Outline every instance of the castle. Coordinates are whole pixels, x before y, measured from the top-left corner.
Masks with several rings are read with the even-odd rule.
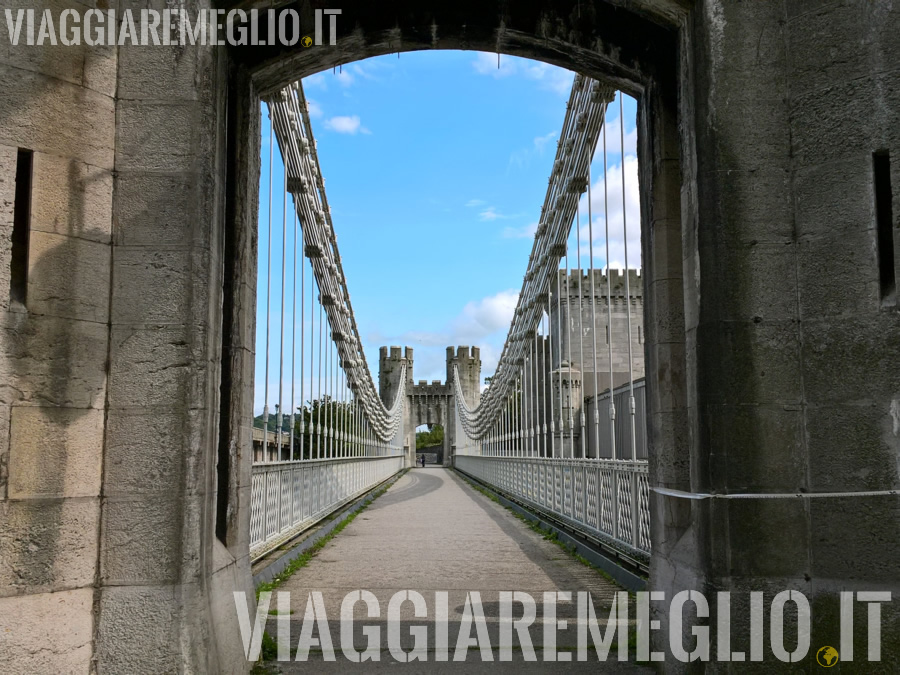
[[[626,293],[626,270],[611,270],[611,286],[607,288],[607,275],[600,270],[593,270],[593,289],[591,285],[591,271],[561,270],[551,287],[550,330],[553,349],[551,363],[554,371],[564,362],[574,371],[582,374],[585,397],[591,397],[596,392],[602,393],[610,388],[610,356],[612,361],[612,385],[614,389],[629,381],[631,375],[636,379],[644,377],[644,344],[643,281],[639,270],[629,268],[627,272],[628,288]],[[628,315],[629,311],[631,315],[631,357],[629,360]],[[594,359],[594,344],[598,353]],[[560,325],[569,327],[560,331]]]
[[[528,371],[522,383],[529,391],[527,413],[523,410],[522,428],[541,426],[533,432],[542,436],[544,423],[548,424],[547,438],[538,443],[541,448],[556,445],[566,457],[579,453],[582,413],[588,419],[594,419],[595,393],[602,394],[610,389],[610,370],[613,390],[644,376],[643,281],[639,270],[612,270],[610,279],[600,270],[593,270],[593,288],[590,271],[561,270],[550,289],[549,335],[537,336],[528,361],[522,364]],[[481,364],[479,347],[447,347],[447,375],[444,384],[439,380],[413,382],[414,349],[410,347],[380,347],[379,362],[379,393],[385,406],[392,405],[399,390],[402,369],[405,364],[407,401],[403,445],[415,449],[415,429],[422,424],[440,424],[445,430],[441,462],[448,464],[453,446],[461,440],[455,422],[454,366],[458,369],[461,387],[469,407],[476,407],[480,400]],[[551,416],[555,419],[554,442],[550,441],[549,422]],[[631,318],[631,352],[629,356],[628,323],[629,311]],[[589,437],[594,431],[594,424],[586,426]],[[641,388],[639,404],[643,406],[643,392]]]
[[[476,407],[480,401],[481,364],[479,347],[447,347],[446,370],[446,382],[421,380],[416,384],[413,379],[414,351],[412,347],[382,346],[379,353],[379,395],[386,406],[392,405],[400,388],[402,369],[406,365],[406,394],[407,398],[403,428],[403,444],[414,453],[415,447],[415,429],[422,424],[440,424],[444,429],[444,442],[440,462],[449,466],[452,446],[457,442],[458,431],[455,424],[455,372],[459,373],[461,389],[469,407]]]

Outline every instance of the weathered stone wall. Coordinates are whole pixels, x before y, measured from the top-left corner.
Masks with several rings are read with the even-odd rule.
[[[656,481],[669,479],[703,493],[813,493],[882,491],[900,488],[900,427],[897,415],[900,386],[900,312],[880,299],[874,209],[873,152],[890,149],[893,165],[894,247],[900,245],[898,225],[900,126],[900,8],[890,1],[739,3],[707,0],[698,4],[682,34],[684,150],[697,156],[685,175],[685,276],[690,412],[690,465],[664,458],[657,463]],[[900,496],[872,496],[704,501],[678,507],[673,499],[658,499],[659,512],[683,509],[685,525],[656,538],[679,542],[654,563],[654,585],[665,589],[694,582],[742,593],[732,614],[746,616],[747,590],[797,589],[809,596],[814,614],[812,645],[831,644],[838,632],[838,590],[898,590]],[[884,615],[882,658],[894,663],[900,656],[900,612],[895,601]],[[865,643],[857,639],[855,666],[865,673],[860,650]],[[732,626],[735,635],[746,636],[746,625]],[[745,636],[733,648],[747,649]]]
[[[451,448],[449,427],[455,411],[455,403],[451,387],[442,383],[438,380],[432,381],[430,384],[423,380],[412,388],[412,393],[408,398],[410,410],[410,418],[409,423],[414,439],[416,429],[423,424],[440,424],[445,430],[443,442],[437,454],[438,459],[429,457],[428,462],[448,462]]]
[[[106,363],[109,352],[110,284],[114,171],[116,167],[116,96],[118,59],[116,49],[79,47],[10,48],[6,31],[0,32],[0,189],[0,498],[0,661],[15,672],[88,672],[95,653],[97,579],[106,573],[101,498],[104,493],[104,410],[109,392]],[[27,258],[28,286],[25,304],[10,299],[10,270],[17,155],[19,148],[33,151],[30,245]]]
[[[407,449],[408,466],[414,462],[415,440],[415,424],[411,424],[412,409],[410,404],[409,395],[413,388],[414,349],[408,347],[402,350],[400,346],[380,347],[379,358],[379,394],[384,405],[389,408],[393,404],[400,389],[402,369],[406,365],[406,383],[407,399],[403,402],[404,410],[404,419],[398,434],[400,441]]]
[[[416,458],[418,459],[423,456],[425,457],[426,464],[444,464],[444,451],[442,446],[435,446],[421,449],[416,453]]]
[[[605,79],[638,97],[647,394],[652,485],[697,492],[794,494],[886,491],[900,488],[900,312],[880,297],[874,215],[872,153],[891,153],[894,218],[900,213],[900,57],[900,12],[890,0],[765,2],[665,0],[598,1],[532,0],[469,4],[463,13],[452,3],[360,3],[343,9],[336,49],[79,48],[0,49],[0,382],[0,661],[16,672],[224,672],[244,670],[230,590],[251,588],[246,553],[250,405],[253,320],[258,91],[352,60],[399,50],[465,47],[534,57]],[[745,591],[800,589],[812,599],[813,645],[835,640],[839,590],[898,590],[900,497],[883,495],[777,499],[691,500],[653,494],[652,586],[669,594],[682,589],[735,590],[733,617],[744,611]],[[8,302],[8,269],[16,149],[35,151],[28,299],[24,307]],[[882,660],[900,660],[900,611],[884,608]],[[746,651],[746,625],[732,625],[733,649]],[[313,3],[299,3],[305,25],[311,25]],[[210,3],[187,0],[188,11]]]
[[[415,429],[424,424],[438,424],[445,426],[449,418],[449,405],[452,401],[451,394],[448,387],[439,381],[435,381],[428,385],[423,381],[414,387],[412,392],[409,396],[409,403],[411,410],[410,426]]]
[[[481,370],[480,347],[457,346],[455,355],[452,347],[447,347],[447,379],[448,387],[453,381],[453,374],[454,368],[458,369],[462,392],[470,408],[474,408],[480,403],[481,389]]]
[[[227,547],[215,537],[218,388],[221,330],[224,135],[224,52],[210,48],[14,47],[1,45],[0,78],[5,92],[0,107],[0,304],[2,311],[0,418],[0,556],[4,561],[0,579],[1,661],[17,672],[245,672],[231,589],[251,591],[246,532],[234,527]],[[11,210],[16,148],[35,151],[26,304],[9,301]],[[43,3],[57,12],[67,5],[85,11],[79,2]],[[187,2],[189,12],[209,3]]]

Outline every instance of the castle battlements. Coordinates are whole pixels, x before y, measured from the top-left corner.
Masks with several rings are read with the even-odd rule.
[[[461,362],[466,361],[480,361],[480,347],[458,346],[454,351],[454,347],[451,346],[447,348],[447,358],[448,362],[457,359]]]
[[[445,396],[450,394],[450,388],[440,380],[432,380],[430,383],[425,380],[420,380],[417,384],[413,385],[409,395],[414,397],[419,396]]]
[[[626,269],[612,269],[609,277],[600,269],[594,269],[593,274],[594,294],[599,298],[605,298],[608,293],[614,298],[626,298]],[[591,288],[591,270],[580,270],[568,270],[560,270],[557,279],[552,284],[551,292],[555,292],[558,283],[563,282],[563,302],[568,295],[577,295],[580,289],[583,296],[590,296]],[[639,269],[627,269],[627,276],[630,294],[631,298],[643,298],[643,278]],[[611,281],[611,288],[606,287]]]

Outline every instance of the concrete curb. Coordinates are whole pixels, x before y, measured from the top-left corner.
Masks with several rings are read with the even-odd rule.
[[[494,496],[500,504],[512,510],[532,522],[536,522],[545,530],[555,533],[558,539],[580,556],[603,571],[630,592],[637,592],[647,590],[647,579],[621,567],[602,552],[585,541],[575,536],[520,504],[509,499],[492,487],[454,467],[453,471],[465,480],[476,484],[482,489]]]

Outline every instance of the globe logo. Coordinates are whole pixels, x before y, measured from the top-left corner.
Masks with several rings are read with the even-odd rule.
[[[839,660],[839,654],[837,650],[830,646],[824,646],[818,650],[816,657],[818,664],[827,668],[833,667]]]
[[[309,36],[305,36],[301,39],[301,43],[303,47],[310,47],[313,43],[313,39]]]

